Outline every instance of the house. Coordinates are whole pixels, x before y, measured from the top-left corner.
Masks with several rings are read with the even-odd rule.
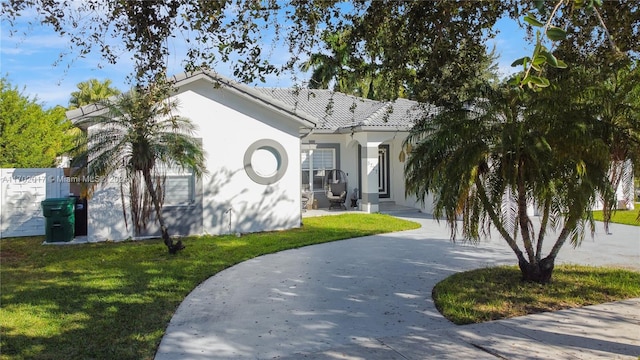
[[[208,174],[198,178],[189,173],[168,170],[165,194],[164,213],[171,233],[176,235],[242,233],[285,229],[299,226],[302,212],[301,193],[303,189],[312,192],[319,207],[326,207],[324,176],[327,170],[340,169],[347,174],[349,197],[358,189],[359,208],[365,212],[378,212],[380,202],[387,201],[406,206],[419,207],[414,197],[405,198],[403,168],[399,155],[403,151],[402,144],[410,128],[423,111],[416,102],[400,99],[393,102],[379,102],[325,90],[256,88],[237,83],[212,72],[203,71],[174,76],[179,115],[189,118],[199,128],[195,136],[201,140],[205,151]],[[104,187],[100,187],[88,202],[88,236],[90,240],[112,239],[116,240],[134,237],[132,226],[124,221],[120,193],[120,179],[115,175]],[[95,104],[66,112],[69,119],[75,121],[98,114],[103,110]],[[153,236],[159,233],[154,224],[142,236]]]
[[[199,128],[195,136],[201,140],[205,151],[208,173],[200,178],[177,169],[167,169],[163,210],[171,235],[186,235],[242,233],[285,229],[300,226],[303,191],[311,193],[321,209],[330,206],[325,195],[325,174],[332,169],[340,169],[346,173],[348,198],[357,195],[359,208],[364,212],[378,212],[381,203],[387,202],[432,212],[432,198],[426,199],[424,206],[412,196],[405,197],[403,151],[403,142],[415,121],[432,109],[404,99],[387,102],[374,101],[325,90],[261,88],[247,86],[230,80],[211,72],[199,72],[174,76],[180,115],[189,118]],[[43,235],[45,231],[40,202],[45,198],[79,194],[78,183],[97,180],[71,176],[69,169],[17,169],[0,169],[0,237]],[[88,201],[86,230],[89,241],[114,240],[158,235],[159,231],[153,221],[143,233],[134,234],[131,221],[125,221],[122,210],[129,206],[121,200],[121,184],[126,185],[125,179],[115,174]],[[99,114],[104,110],[95,104],[66,112],[72,122]],[[619,207],[633,208],[632,191],[619,186],[618,192]],[[530,215],[535,214],[535,207],[530,206]],[[629,162],[626,171],[633,171]]]

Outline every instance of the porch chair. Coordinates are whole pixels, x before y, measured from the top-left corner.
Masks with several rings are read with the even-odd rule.
[[[329,202],[329,208],[330,210],[336,207],[346,210],[345,204],[347,196],[347,179],[346,175],[342,170],[334,169],[327,172],[325,179],[326,192],[326,196]]]
[[[328,200],[330,204],[329,209],[336,207],[346,210],[346,208],[344,204],[346,200],[346,183],[337,183],[330,185],[326,195]]]

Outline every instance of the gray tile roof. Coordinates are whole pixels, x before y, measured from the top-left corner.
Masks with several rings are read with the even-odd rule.
[[[426,111],[432,110],[417,102],[404,99],[400,99],[390,102],[374,101],[328,90],[314,89],[265,88],[254,87],[266,97],[271,97],[290,106],[300,110],[316,118],[316,129],[334,131],[346,128],[359,127],[382,130],[399,129],[409,129],[421,116]]]
[[[177,88],[201,78],[221,86],[226,86],[248,98],[295,118],[307,127],[313,127],[317,130],[328,132],[337,132],[347,129],[367,131],[393,131],[410,129],[416,121],[426,113],[430,113],[434,111],[433,107],[406,99],[398,99],[386,102],[370,100],[328,90],[316,89],[270,88],[252,87],[226,78],[212,71],[200,71],[192,73],[182,73],[171,78]],[[67,117],[73,121],[84,117],[96,115],[105,110],[97,104],[92,104],[67,112]]]

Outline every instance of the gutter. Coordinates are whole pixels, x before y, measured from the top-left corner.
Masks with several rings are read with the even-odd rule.
[[[360,123],[354,126],[346,126],[339,128],[333,133],[342,134],[346,134],[364,132],[408,132],[412,129],[409,126],[393,125],[382,127],[384,126],[376,126],[368,125]]]
[[[308,132],[305,134],[298,137],[301,139],[301,140],[311,135],[316,129],[317,128],[310,128],[309,132]]]
[[[213,82],[224,85],[237,94],[244,95],[245,98],[249,99],[258,104],[266,105],[277,112],[287,116],[292,117],[303,124],[307,128],[316,128],[316,119],[308,113],[292,108],[286,104],[274,98],[265,99],[264,95],[248,86],[225,78],[207,71],[202,71],[192,74],[184,74],[181,76],[173,76],[174,81],[174,86],[178,87],[200,79],[206,79]]]
[[[301,123],[306,128],[313,129],[317,126],[316,123],[317,119],[305,112],[292,108],[286,104],[274,98],[267,99],[264,95],[248,86],[225,78],[209,71],[200,71],[195,73],[184,73],[172,76],[173,82],[173,86],[176,88],[198,80],[203,79],[216,84],[225,85],[233,92],[240,95],[254,102],[270,108],[276,112],[291,118]],[[99,115],[106,112],[106,108],[96,103],[92,104],[86,105],[77,109],[67,111],[65,115],[74,124],[79,120],[86,117]]]

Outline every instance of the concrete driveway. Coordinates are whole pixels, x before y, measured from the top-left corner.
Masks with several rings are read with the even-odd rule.
[[[557,312],[551,320],[544,314],[469,326],[456,326],[441,316],[431,298],[431,290],[437,282],[456,272],[487,266],[515,263],[515,257],[504,241],[498,237],[475,245],[451,242],[445,226],[420,213],[406,213],[397,215],[421,223],[420,229],[353,239],[311,246],[264,256],[247,261],[219,273],[198,286],[182,303],[170,323],[156,355],[156,359],[270,359],[274,358],[345,359],[502,358],[585,358],[612,355],[633,358],[640,355],[640,316],[640,301],[635,300],[602,307],[581,312]],[[578,250],[568,245],[561,250],[558,262],[621,266],[640,270],[640,228],[611,224],[612,235],[604,235],[601,225],[595,239],[588,238]],[[562,330],[563,339],[549,340],[548,327],[543,333],[535,325],[581,323],[584,327],[574,329],[578,334],[566,339],[567,329]],[[564,344],[570,340],[591,344],[598,341],[604,344],[584,353],[567,351]],[[603,328],[604,335],[596,338],[586,337],[580,331],[593,330],[594,326]],[[593,320],[593,312],[600,314],[612,314]],[[611,340],[608,335],[618,338],[626,336],[627,340]],[[533,353],[530,348],[544,347]],[[514,332],[522,335],[513,339]]]

